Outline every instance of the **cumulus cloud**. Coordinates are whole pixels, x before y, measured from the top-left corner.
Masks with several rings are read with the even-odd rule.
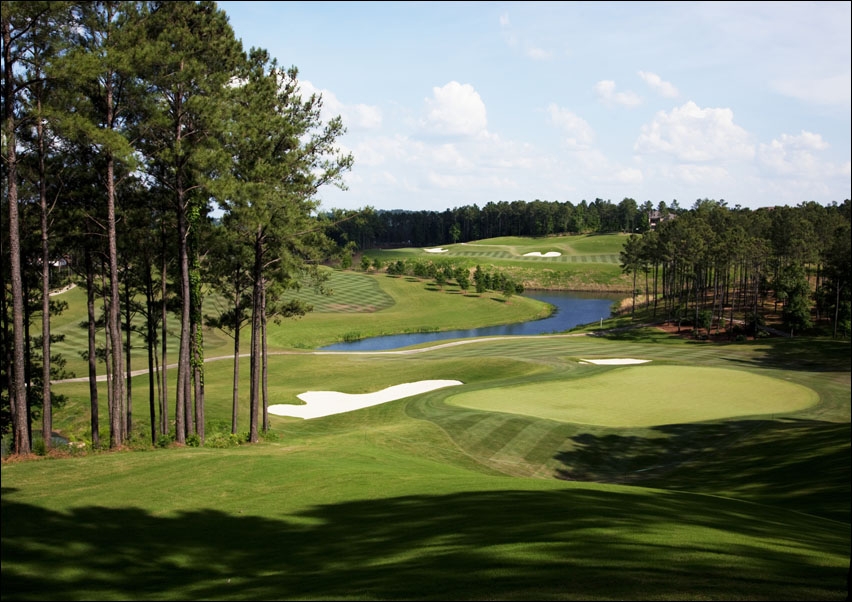
[[[806,79],[793,79],[777,80],[771,83],[776,91],[784,95],[806,102],[823,105],[849,106],[852,95],[852,76],[848,73],[830,77]]]
[[[587,148],[591,147],[595,139],[595,133],[591,126],[583,119],[567,109],[561,108],[552,102],[548,107],[548,111],[550,115],[551,122],[565,132],[567,145],[572,148]]]
[[[376,129],[382,125],[382,111],[377,107],[364,104],[356,104],[348,105],[339,100],[333,92],[325,89],[319,89],[307,80],[299,80],[299,86],[304,99],[313,94],[321,95],[323,104],[322,113],[323,120],[327,120],[339,115],[342,119],[345,127],[361,129]]]
[[[668,98],[676,98],[679,94],[677,88],[669,82],[663,81],[659,75],[651,72],[639,71],[638,74],[646,83],[650,87],[662,96]]]
[[[433,97],[426,99],[427,113],[425,125],[432,131],[446,135],[454,135],[471,136],[485,132],[487,121],[485,105],[480,96],[470,84],[461,84],[455,81],[451,81],[442,87],[433,87]]]
[[[640,153],[662,153],[671,155],[680,161],[693,162],[703,162],[734,159],[752,159],[755,154],[755,149],[748,133],[742,128],[734,123],[732,110],[727,108],[701,108],[690,101],[680,107],[675,108],[670,112],[661,111],[656,114],[652,122],[642,126],[639,136],[634,146],[634,150]]]
[[[637,185],[642,183],[643,179],[643,174],[641,170],[636,168],[623,168],[615,172],[614,177],[615,181],[624,184],[628,184]]]
[[[820,135],[809,132],[803,130],[799,135],[795,136],[784,134],[768,144],[761,144],[759,148],[758,157],[761,164],[779,174],[788,175],[796,174],[817,176],[824,173],[838,170],[832,170],[829,166],[821,164],[816,153],[828,148],[828,144],[824,141]]]
[[[616,85],[614,81],[608,80],[602,80],[595,85],[595,90],[600,100],[607,105],[618,105],[628,107],[634,107],[642,103],[642,98],[632,91],[624,92],[616,92]]]

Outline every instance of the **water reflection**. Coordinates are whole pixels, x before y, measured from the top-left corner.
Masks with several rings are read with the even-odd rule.
[[[463,338],[506,335],[532,335],[564,332],[578,325],[592,323],[609,316],[612,305],[625,297],[622,295],[593,293],[526,291],[523,296],[537,299],[553,305],[556,309],[549,317],[543,319],[506,325],[440,332],[426,333],[414,333],[373,337],[351,342],[339,343],[321,348],[322,350],[339,351],[374,351],[394,349],[434,341]]]

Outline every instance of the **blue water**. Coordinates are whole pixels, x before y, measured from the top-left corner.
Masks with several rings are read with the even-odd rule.
[[[547,292],[535,292],[527,291],[523,296],[540,300],[552,305],[557,309],[548,317],[543,319],[506,325],[439,332],[399,334],[368,338],[351,342],[337,343],[320,349],[330,351],[375,351],[395,349],[428,342],[451,339],[504,335],[532,335],[564,332],[578,325],[591,323],[609,317],[612,304],[622,299],[624,295],[618,295],[595,293]]]

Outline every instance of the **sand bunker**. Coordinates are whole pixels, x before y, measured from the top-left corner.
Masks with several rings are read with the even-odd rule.
[[[443,253],[448,251],[447,249],[439,248],[433,248],[429,249],[429,248],[422,249],[426,252],[431,253]]]
[[[540,252],[533,252],[527,253],[523,256],[551,257],[556,257],[561,256],[561,253],[552,251],[551,252],[547,252],[543,254]]]
[[[581,359],[580,363],[603,365],[620,365],[639,364],[648,362],[652,360],[648,360],[625,358],[615,358],[611,359]]]
[[[392,386],[376,392],[367,394],[349,394],[331,391],[308,391],[297,396],[305,405],[279,404],[269,406],[268,412],[275,415],[297,417],[307,419],[321,417],[355,410],[392,401],[446,387],[464,384],[456,380],[425,380],[416,382]]]

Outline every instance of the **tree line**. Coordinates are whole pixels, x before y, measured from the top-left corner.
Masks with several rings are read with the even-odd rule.
[[[265,425],[265,339],[267,318],[303,313],[310,308],[282,300],[284,289],[304,283],[334,248],[324,216],[317,214],[316,192],[326,185],[343,187],[342,175],[352,168],[353,157],[339,150],[336,141],[345,131],[340,118],[321,120],[322,96],[301,94],[297,67],[283,68],[263,48],[244,49],[229,25],[227,15],[212,2],[2,2],[3,219],[0,263],[2,338],[2,429],[12,433],[14,453],[27,454],[32,448],[32,422],[40,417],[44,446],[51,446],[52,414],[51,380],[63,376],[63,360],[51,354],[50,317],[62,309],[48,294],[57,284],[57,263],[73,271],[86,290],[92,443],[99,447],[97,361],[105,362],[110,448],[124,445],[133,426],[130,368],[130,337],[137,328],[147,344],[151,438],[173,435],[179,443],[205,440],[202,300],[207,282],[232,301],[229,309],[211,320],[232,331],[238,351],[240,326],[247,322],[250,332],[250,442]],[[170,392],[165,369],[170,322],[178,332],[176,391]],[[40,335],[30,336],[31,324],[41,318]],[[218,209],[222,220],[212,220],[211,210]]]
[[[633,313],[637,294],[643,292],[655,318],[659,311],[666,317],[689,323],[708,332],[725,324],[735,332],[742,328],[755,336],[763,322],[764,306],[772,293],[773,311],[780,311],[784,326],[791,336],[812,326],[814,320],[828,318],[833,326],[833,336],[849,336],[852,316],[850,282],[850,200],[825,206],[810,201],[795,207],[783,206],[755,210],[729,209],[724,201],[699,199],[690,210],[678,213],[675,219],[664,220],[643,234],[630,234],[620,255],[622,270],[633,276]]]
[[[332,234],[340,244],[354,243],[360,249],[413,246],[431,246],[506,236],[542,237],[559,234],[626,232],[646,232],[650,227],[649,216],[654,209],[665,215],[682,211],[676,199],[670,203],[660,202],[656,208],[648,201],[640,205],[633,198],[625,198],[617,204],[597,197],[592,203],[584,200],[576,204],[569,201],[520,200],[488,202],[484,206],[468,205],[442,211],[378,210],[369,206],[355,210],[333,210],[328,216],[338,223]]]
[[[353,156],[339,151],[336,141],[346,132],[340,118],[321,120],[322,96],[301,94],[296,67],[284,68],[262,48],[244,49],[231,30],[226,14],[212,2],[3,2],[2,9],[3,190],[0,237],[0,431],[12,433],[14,453],[27,454],[33,447],[33,424],[40,422],[44,447],[51,447],[52,409],[63,401],[50,393],[50,380],[64,377],[64,359],[52,352],[51,318],[64,309],[49,293],[70,277],[85,290],[87,349],[92,445],[100,447],[98,372],[105,368],[110,448],[126,444],[135,419],[130,374],[133,335],[143,338],[148,372],[147,414],[152,444],[171,438],[182,444],[205,443],[203,327],[218,327],[234,338],[231,434],[238,433],[239,356],[244,325],[249,333],[249,442],[267,429],[266,336],[268,321],[303,314],[312,308],[294,299],[292,291],[302,285],[324,290],[322,263],[353,250],[390,246],[432,246],[500,236],[544,236],[567,233],[630,232],[621,263],[663,312],[698,317],[753,308],[770,285],[779,293],[792,330],[804,327],[802,275],[814,274],[817,312],[832,316],[839,334],[849,334],[849,203],[751,211],[704,199],[687,211],[676,203],[594,202],[505,201],[434,211],[379,211],[371,209],[319,211],[317,192],[324,186],[344,187],[342,176],[353,167]],[[512,294],[521,289],[507,276],[477,271],[471,284]],[[215,316],[204,315],[201,303],[211,290],[227,303]],[[430,276],[469,285],[467,275],[443,265]],[[178,355],[175,391],[166,377],[167,358]],[[676,217],[652,228],[651,213]],[[388,270],[413,271],[427,267],[394,263]],[[177,331],[177,354],[166,346],[173,331]]]

